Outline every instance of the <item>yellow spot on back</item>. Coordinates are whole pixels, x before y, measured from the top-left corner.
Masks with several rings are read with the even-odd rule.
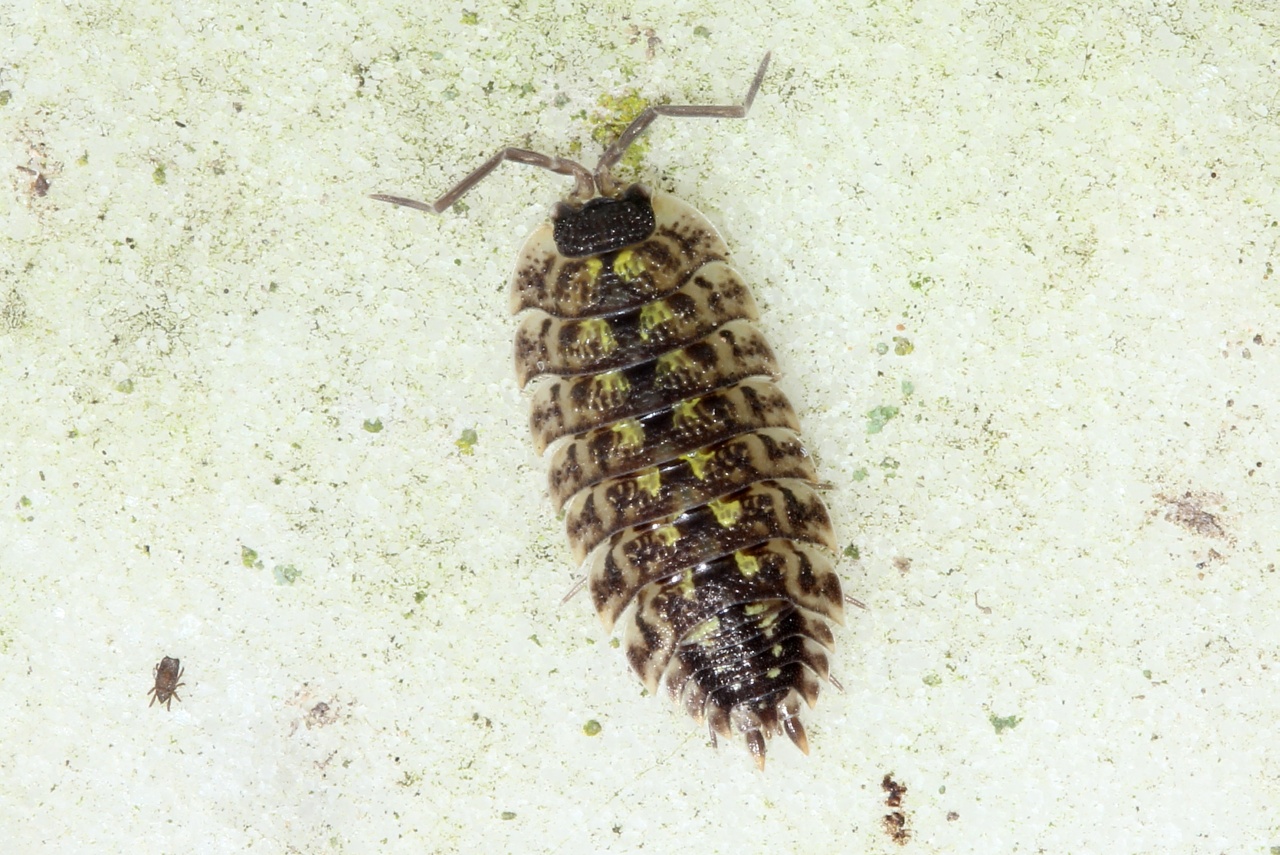
[[[695,365],[692,359],[684,350],[680,349],[665,354],[658,358],[655,373],[659,377],[680,371],[688,372],[694,369]]]
[[[643,259],[630,249],[625,249],[616,256],[612,266],[613,272],[625,281],[637,278],[645,270]]]
[[[779,618],[780,614],[778,611],[774,610],[760,618],[757,624],[760,629],[765,632],[766,637],[771,637],[774,633],[773,627]]]
[[[668,524],[657,528],[653,533],[665,546],[669,547],[681,538],[680,531],[673,525]]]
[[[618,443],[620,448],[626,449],[641,446],[644,441],[644,429],[638,420],[633,418],[620,421],[611,426],[611,430],[618,435]]]
[[[581,348],[592,348],[603,354],[611,353],[618,346],[610,325],[605,319],[596,318],[582,321],[577,325],[576,344]]]
[[[642,491],[648,493],[650,497],[656,497],[660,490],[661,486],[661,476],[657,467],[653,467],[642,471],[635,476],[635,483],[637,488]]]
[[[594,283],[597,279],[603,268],[603,262],[598,258],[593,257],[587,260],[584,266],[584,270],[589,283]]]
[[[708,503],[707,507],[711,510],[719,524],[725,528],[731,527],[738,522],[742,514],[742,503],[738,500],[727,502],[720,499],[716,499]]]
[[[685,637],[684,643],[691,644],[701,644],[706,641],[712,635],[719,631],[720,627],[720,622],[718,618],[713,617],[695,626]]]
[[[781,656],[783,652],[783,646],[780,644],[775,644],[771,649],[772,655],[776,658]]]
[[[688,424],[695,424],[701,420],[701,415],[696,410],[702,398],[693,398],[679,402],[674,408],[673,413],[673,425],[678,428]]]
[[[641,310],[639,321],[639,332],[642,340],[648,341],[651,331],[655,329],[662,324],[674,318],[674,313],[664,299],[646,304]]]
[[[681,455],[681,459],[687,462],[695,478],[702,480],[704,479],[707,464],[714,460],[715,455],[702,449]]]
[[[631,388],[630,382],[621,371],[612,371],[597,375],[593,378],[593,382],[604,395],[611,395],[626,394]]]
[[[760,570],[759,560],[753,556],[748,555],[740,551],[734,553],[736,564],[741,575],[745,578],[753,578]]]
[[[761,614],[766,611],[769,607],[767,603],[760,602],[756,602],[745,605],[743,609],[744,616],[753,616]]]
[[[680,581],[676,586],[682,597],[688,600],[695,599],[695,587],[692,568],[687,568],[684,573]]]
[[[777,668],[770,668],[766,673],[766,677],[771,679],[776,678],[780,675],[781,671]]]

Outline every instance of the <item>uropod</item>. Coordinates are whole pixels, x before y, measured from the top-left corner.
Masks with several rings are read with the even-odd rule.
[[[533,383],[530,423],[535,449],[549,459],[549,493],[556,508],[565,510],[568,538],[600,619],[609,631],[621,622],[626,659],[651,694],[661,686],[715,737],[742,736],[760,769],[764,767],[767,739],[783,732],[806,754],[809,742],[800,719],[801,700],[812,708],[829,673],[827,653],[835,648],[830,623],[842,624],[844,600],[836,571],[837,543],[795,412],[776,385],[778,362],[756,325],[758,310],[740,275],[728,264],[728,249],[710,221],[683,200],[636,184],[621,187],[611,173],[629,147],[655,118],[743,118],[749,110],[770,64],[766,53],[741,105],[651,105],[603,152],[594,170],[571,160],[513,147],[500,150],[432,204],[381,194],[372,198],[440,214],[506,160],[539,167],[574,178],[574,188],[521,248],[510,288],[512,312],[521,316],[515,338],[515,370],[520,386]]]

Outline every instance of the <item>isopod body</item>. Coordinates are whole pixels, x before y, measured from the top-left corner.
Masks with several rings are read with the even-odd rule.
[[[503,160],[515,160],[576,177],[576,189],[524,243],[511,284],[511,309],[521,317],[514,342],[517,380],[532,387],[531,427],[535,448],[549,457],[549,490],[554,506],[565,511],[568,536],[599,617],[609,631],[620,623],[627,660],[651,693],[661,686],[697,720],[707,722],[712,739],[740,734],[762,769],[768,737],[784,732],[807,754],[799,703],[815,704],[835,641],[828,622],[843,621],[843,595],[835,569],[836,541],[794,410],[776,385],[778,361],[756,326],[758,311],[744,280],[729,264],[727,246],[706,218],[680,199],[636,185],[618,187],[609,172],[629,145],[656,116],[744,117],[767,69],[767,54],[742,106],[650,106],[605,153],[593,173],[575,162],[517,149],[502,150],[432,206],[389,195],[374,198],[440,213]]]

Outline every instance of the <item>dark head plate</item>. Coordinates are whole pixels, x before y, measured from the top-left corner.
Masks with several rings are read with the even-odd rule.
[[[554,239],[559,252],[566,257],[581,257],[598,255],[641,242],[651,235],[655,227],[655,219],[648,191],[640,185],[630,185],[619,198],[596,197],[577,208],[563,202],[558,204],[552,214]]]

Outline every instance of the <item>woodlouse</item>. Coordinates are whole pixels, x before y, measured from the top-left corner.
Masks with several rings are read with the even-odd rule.
[[[627,149],[657,116],[739,118],[746,116],[770,63],[766,54],[741,106],[661,105],[648,106],[603,153],[594,171],[573,161],[518,148],[503,148],[432,204],[380,194],[375,199],[439,214],[508,159],[572,177],[576,187],[521,249],[511,285],[511,311],[523,315],[516,334],[515,365],[520,386],[536,380],[530,423],[537,451],[550,453],[549,486],[554,505],[567,510],[567,530],[576,560],[586,563],[587,584],[600,619],[609,631],[622,618],[627,659],[650,693],[661,684],[697,720],[707,722],[712,737],[741,733],[758,766],[764,768],[767,738],[783,732],[806,754],[808,740],[799,716],[800,701],[815,704],[835,641],[828,622],[843,623],[843,596],[835,570],[836,542],[811,459],[800,441],[797,416],[774,382],[779,373],[774,355],[755,326],[757,310],[747,286],[727,262],[728,250],[712,225],[686,202],[635,184],[621,188],[610,173]]]
[[[182,701],[176,690],[185,684],[180,681],[185,671],[180,666],[180,659],[164,656],[160,662],[154,668],[155,682],[153,688],[147,693],[153,697],[148,707],[158,702],[170,710],[173,698]]]

